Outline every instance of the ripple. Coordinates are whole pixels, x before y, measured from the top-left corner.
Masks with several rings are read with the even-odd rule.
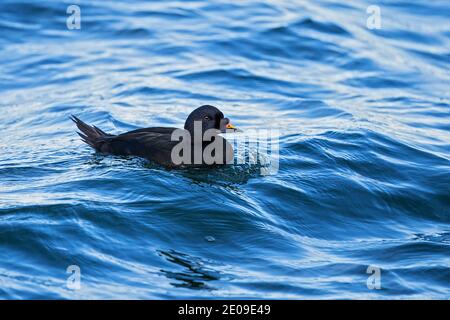
[[[212,2],[190,1],[129,2],[125,1],[81,3],[82,21],[81,30],[66,30],[66,3],[22,1],[3,1],[0,5],[0,92],[0,177],[0,299],[97,299],[302,298],[377,299],[446,298],[448,290],[450,181],[448,66],[448,6],[445,2],[413,3],[398,0],[379,4],[382,11],[382,30],[368,30],[364,3],[327,1],[300,3],[289,1]],[[99,155],[79,140],[69,117],[72,113],[112,134],[147,126],[182,126],[188,112],[202,104],[215,104],[256,143],[262,140],[252,133],[269,128],[278,130],[279,164],[276,174],[264,175],[262,164],[244,163],[224,167],[170,170],[138,158]],[[68,265],[79,265],[82,273],[82,289],[74,292],[66,287]],[[382,290],[367,290],[367,266],[381,267]],[[257,158],[257,152],[248,147],[248,158]]]
[[[352,35],[346,30],[340,26],[336,24],[332,23],[326,23],[317,21],[311,18],[305,18],[298,22],[293,25],[292,27],[306,28],[315,31],[327,33],[340,35],[348,37]]]

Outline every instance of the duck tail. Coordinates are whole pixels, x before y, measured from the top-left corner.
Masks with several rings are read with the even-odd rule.
[[[78,134],[84,142],[99,152],[101,147],[103,143],[105,138],[112,136],[106,133],[100,129],[95,126],[91,126],[82,121],[74,115],[71,115],[71,120],[75,123],[77,127],[81,132],[77,132]]]

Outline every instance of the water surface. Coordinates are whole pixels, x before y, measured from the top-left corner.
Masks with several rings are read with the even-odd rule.
[[[155,299],[178,298],[448,298],[450,285],[450,26],[448,1],[380,1],[382,24],[378,31],[366,28],[368,1],[196,1],[3,1],[0,9],[0,298],[100,299],[135,298]],[[112,134],[147,126],[182,126],[190,111],[203,104],[216,105],[241,128],[248,131],[269,127],[279,129],[280,159],[278,174],[264,176],[253,166],[236,166],[197,172],[170,171],[141,160],[97,155],[78,138],[69,117],[72,113]],[[66,8],[74,2],[81,7],[81,30],[66,29]],[[71,290],[66,284],[70,264],[81,268],[81,290]],[[381,290],[368,290],[368,266],[381,268]]]

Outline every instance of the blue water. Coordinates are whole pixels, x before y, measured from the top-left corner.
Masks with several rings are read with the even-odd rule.
[[[321,298],[450,298],[450,3],[446,1],[293,1],[289,0],[219,1],[0,1],[0,298],[100,299],[133,298]],[[182,126],[190,111],[203,104],[217,105],[240,129],[279,128],[280,156],[278,173],[264,176],[253,166],[232,166],[194,172],[170,170],[138,160],[96,154],[80,140],[69,117],[72,113],[112,134],[147,126]],[[71,3],[81,7],[81,29],[67,30],[67,8]],[[375,4],[381,8],[381,29],[367,29],[367,6]],[[79,291],[67,284],[67,267],[77,265],[82,273]],[[368,289],[368,266],[380,269],[380,289]]]

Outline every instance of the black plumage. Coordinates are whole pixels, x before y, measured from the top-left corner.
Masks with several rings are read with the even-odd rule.
[[[220,132],[240,131],[231,125],[229,119],[224,117],[223,113],[215,107],[206,105],[198,108],[189,115],[185,123],[184,130],[190,134],[191,140],[190,144],[191,150],[191,156],[184,159],[189,159],[180,163],[174,160],[172,150],[181,141],[172,141],[172,134],[178,128],[164,127],[152,127],[139,129],[116,135],[109,134],[94,126],[88,125],[75,116],[71,117],[81,132],[78,133],[84,142],[99,152],[107,154],[126,156],[138,156],[168,167],[201,166],[215,164],[225,164],[233,161],[233,148],[224,138],[218,135]],[[214,159],[214,163],[202,158],[200,163],[194,161],[194,149],[204,151],[212,142],[221,142],[224,147],[213,151]],[[213,129],[211,141],[195,140],[195,128],[194,123],[196,120],[200,124],[201,136],[209,129]],[[195,149],[196,145],[201,148]],[[215,139],[223,139],[219,141]]]

